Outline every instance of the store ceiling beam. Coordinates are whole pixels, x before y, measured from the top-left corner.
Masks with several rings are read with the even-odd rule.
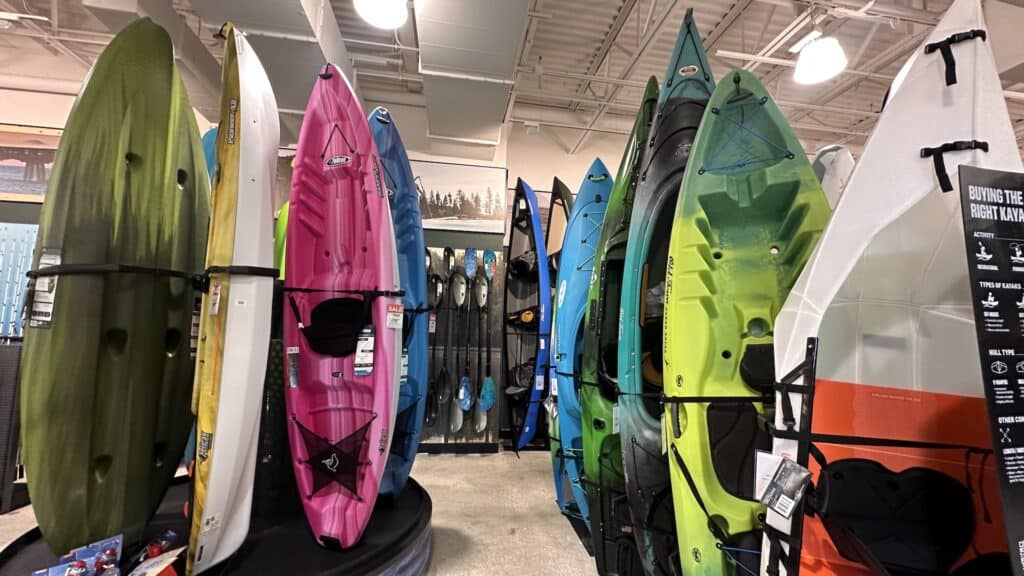
[[[710,33],[704,42],[707,52],[711,53],[724,35],[754,1],[752,0],[737,0]]]
[[[534,0],[533,8],[527,12],[528,22],[523,42],[516,60],[516,68],[513,74],[513,84],[508,99],[503,117],[503,123],[508,122],[511,116],[514,105],[517,97],[519,68],[524,65],[529,56],[534,40],[538,24],[541,19],[550,19],[550,14],[543,18],[535,15],[540,14],[541,0]]]
[[[672,0],[666,8],[657,19],[656,23],[644,38],[636,53],[618,74],[619,80],[624,80],[629,77],[641,57],[658,36],[664,25],[679,3],[679,0]],[[588,124],[591,127],[596,125],[604,115],[620,89],[622,85],[614,85],[604,103],[598,109]],[[574,155],[582,145],[587,136],[587,132],[583,132],[571,148],[569,154]]]
[[[563,122],[540,120],[513,117],[510,121],[516,123],[527,125],[546,126],[550,127],[570,129],[584,132],[584,134],[592,132],[626,135],[630,133],[630,130],[572,124]]]
[[[11,29],[2,33],[7,36],[14,36],[45,40],[50,39],[54,39],[63,43],[82,44],[101,46],[106,46],[114,36],[110,35],[104,39],[93,37],[83,37],[71,35],[67,30],[59,30],[56,32],[37,32],[25,30],[15,30]]]
[[[609,55],[611,49],[632,13],[638,0],[625,0],[620,7],[611,26],[587,68],[586,75],[595,76],[601,69]],[[592,80],[584,80],[576,92],[576,95],[582,97],[590,87]],[[575,101],[571,106],[573,110],[577,109]],[[655,4],[657,0],[651,0],[651,8]]]

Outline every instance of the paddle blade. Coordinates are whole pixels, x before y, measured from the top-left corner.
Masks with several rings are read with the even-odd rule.
[[[488,376],[484,381],[482,389],[480,393],[479,404],[481,409],[485,412],[490,410],[493,406],[495,402],[495,385],[492,377]]]
[[[462,411],[469,411],[472,406],[472,393],[471,389],[472,383],[468,376],[463,376],[460,380],[458,394],[458,405]]]

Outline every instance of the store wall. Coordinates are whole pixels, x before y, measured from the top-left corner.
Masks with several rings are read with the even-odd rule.
[[[588,168],[596,157],[600,157],[613,177],[616,172],[627,139],[625,135],[598,133],[590,134],[578,152],[572,155],[567,152],[579,137],[581,131],[553,128],[542,126],[534,134],[529,134],[522,124],[514,124],[510,129],[508,153],[509,187],[514,186],[517,178],[522,178],[537,190],[550,190],[553,178],[558,177],[575,191],[585,176]]]

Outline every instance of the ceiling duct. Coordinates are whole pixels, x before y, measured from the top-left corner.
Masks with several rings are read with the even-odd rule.
[[[433,142],[494,149],[498,146],[505,114],[515,77],[518,56],[522,47],[528,16],[529,0],[431,0],[416,4],[416,26],[420,49],[419,72],[422,77],[427,104],[427,117],[429,136]]]
[[[284,147],[296,142],[301,121],[319,70],[327,61],[338,66],[355,88],[356,76],[329,0],[247,0],[243,2],[226,2],[222,0],[191,0],[191,5],[206,22],[217,25],[229,21],[244,32],[267,72],[281,112],[281,142]]]
[[[89,10],[114,33],[141,17],[149,17],[167,31],[174,46],[174,54],[193,107],[209,120],[215,122],[219,116],[220,66],[200,39],[186,24],[185,20],[173,8],[168,0],[83,0],[83,6]]]

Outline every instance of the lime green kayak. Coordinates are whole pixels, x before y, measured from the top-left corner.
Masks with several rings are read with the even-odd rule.
[[[765,508],[753,500],[755,449],[771,450],[771,440],[764,427],[765,409],[761,399],[773,395],[772,323],[831,215],[828,204],[803,149],[763,85],[747,71],[734,71],[725,76],[713,94],[695,140],[676,208],[669,251],[664,330],[665,408],[662,426],[667,439],[682,574],[689,576],[714,576],[759,573],[761,536],[759,517]]]
[[[619,295],[636,175],[641,163],[659,92],[657,79],[650,77],[610,195],[598,246],[595,253],[586,310],[581,376],[582,428],[585,484],[591,523],[594,556],[599,574],[642,574],[643,570],[636,546],[626,493],[620,439],[617,427],[617,346]]]
[[[55,554],[123,531],[126,544],[135,543],[160,502],[180,462],[192,423],[190,407],[195,349],[190,337],[197,294],[190,279],[159,273],[133,273],[112,268],[130,266],[192,274],[203,271],[208,222],[209,183],[196,119],[175,66],[172,44],[165,30],[145,18],[128,26],[112,40],[93,67],[71,113],[59,146],[42,212],[33,270],[62,265],[61,275],[43,275],[33,282],[23,353],[20,387],[23,455],[34,512],[44,537]]]

